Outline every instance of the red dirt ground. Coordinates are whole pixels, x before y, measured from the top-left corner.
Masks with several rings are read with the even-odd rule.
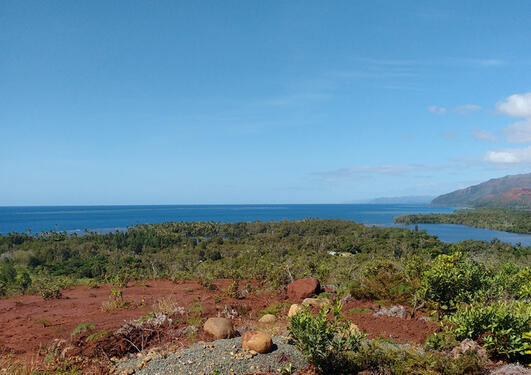
[[[188,281],[178,284],[164,280],[148,281],[142,285],[123,287],[123,299],[134,303],[135,307],[104,312],[101,308],[103,302],[108,301],[112,286],[107,284],[93,290],[86,286],[79,286],[63,291],[63,298],[54,300],[44,300],[37,295],[12,297],[0,300],[0,354],[12,353],[17,359],[24,360],[35,359],[40,348],[48,346],[56,339],[70,340],[71,331],[81,323],[91,322],[96,325],[95,331],[115,330],[122,326],[125,320],[138,319],[153,310],[153,305],[160,297],[169,297],[178,304],[184,307],[199,299],[204,308],[203,317],[215,316],[227,305],[246,305],[249,311],[245,318],[240,318],[235,321],[236,327],[258,319],[260,311],[274,303],[285,301],[287,297],[285,291],[255,294],[251,294],[243,299],[232,299],[225,296],[224,292],[232,281],[228,280],[217,280],[213,283],[219,288],[213,291],[203,287],[195,281]],[[373,337],[391,338],[402,343],[422,344],[427,336],[438,329],[438,325],[419,320],[384,317],[375,317],[370,313],[359,313],[355,312],[346,314],[361,330]],[[376,310],[377,306],[370,302],[350,301],[345,305],[345,311],[358,307]],[[197,339],[212,340],[207,335],[200,332]],[[258,283],[252,282],[252,287],[259,287]],[[240,282],[241,290],[246,282]]]

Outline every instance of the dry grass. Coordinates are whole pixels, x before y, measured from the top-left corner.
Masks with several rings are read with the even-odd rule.
[[[40,370],[36,360],[32,358],[32,359],[26,362],[22,362],[16,359],[10,354],[0,356],[0,375],[31,375],[38,374]]]
[[[176,312],[180,306],[170,297],[172,296],[164,296],[166,297],[161,297],[157,299],[154,303],[152,307],[154,313],[162,313],[168,316],[170,316]]]

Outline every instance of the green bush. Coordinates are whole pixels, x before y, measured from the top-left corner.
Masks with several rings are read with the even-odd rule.
[[[402,347],[391,347],[384,342],[374,340],[364,344],[358,352],[351,353],[344,365],[354,373],[365,370],[375,374],[412,375],[477,375],[484,374],[483,367],[485,365],[475,352],[469,352],[464,355],[455,358],[451,355],[444,352],[431,351],[426,353],[422,353],[412,348]]]
[[[460,307],[453,316],[446,317],[446,321],[452,324],[445,329],[454,335],[459,341],[468,338],[477,341],[486,348],[489,352],[495,356],[501,356],[511,358],[524,356],[525,346],[523,335],[530,329],[531,319],[531,306],[523,303],[494,302],[488,305],[477,302],[468,306]]]
[[[432,334],[427,337],[424,345],[425,349],[431,350],[435,350],[439,351],[451,349],[455,347],[460,343],[456,339],[454,334],[450,332],[437,332]]]
[[[339,303],[332,307],[322,307],[316,317],[314,316],[307,309],[290,318],[290,324],[289,328],[290,340],[301,352],[307,361],[323,373],[330,374],[343,373],[348,353],[357,351],[360,347],[361,341],[365,335],[361,333],[356,329],[351,329],[351,323],[341,317],[341,304]],[[332,319],[327,318],[329,313],[332,313]]]
[[[349,283],[349,291],[354,298],[361,299],[386,300],[397,302],[405,302],[409,300],[413,293],[413,287],[406,275],[397,262],[386,259],[378,259],[370,262],[363,272],[360,278],[353,280]]]
[[[435,260],[430,268],[424,272],[422,283],[417,295],[423,300],[434,303],[438,311],[445,310],[452,310],[460,303],[465,302],[469,302],[477,292],[488,287],[488,280],[486,271],[484,265],[464,259],[462,253],[458,252],[451,255],[439,255]]]

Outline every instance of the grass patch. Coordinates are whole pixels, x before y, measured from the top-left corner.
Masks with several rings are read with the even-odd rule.
[[[364,314],[372,312],[372,309],[359,307],[358,307],[347,310],[349,311],[346,312],[350,314],[356,313],[360,313]]]
[[[259,316],[261,317],[267,314],[271,314],[277,316],[282,314],[284,310],[288,308],[291,304],[288,302],[280,302],[269,306],[264,309],[260,311]]]

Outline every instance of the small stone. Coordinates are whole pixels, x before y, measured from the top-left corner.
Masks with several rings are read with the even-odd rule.
[[[272,314],[266,314],[260,318],[259,321],[261,323],[265,323],[267,324],[276,322],[276,316]]]
[[[288,317],[291,317],[303,311],[304,311],[304,307],[302,305],[298,304],[292,304],[290,308],[288,313]]]
[[[252,350],[258,353],[269,353],[272,349],[272,341],[271,336],[266,333],[258,331],[248,331],[243,334],[241,340],[243,349]]]
[[[330,304],[330,300],[329,299],[309,298],[305,298],[302,303],[302,305],[309,306],[314,306],[319,307],[324,305],[328,305]]]

